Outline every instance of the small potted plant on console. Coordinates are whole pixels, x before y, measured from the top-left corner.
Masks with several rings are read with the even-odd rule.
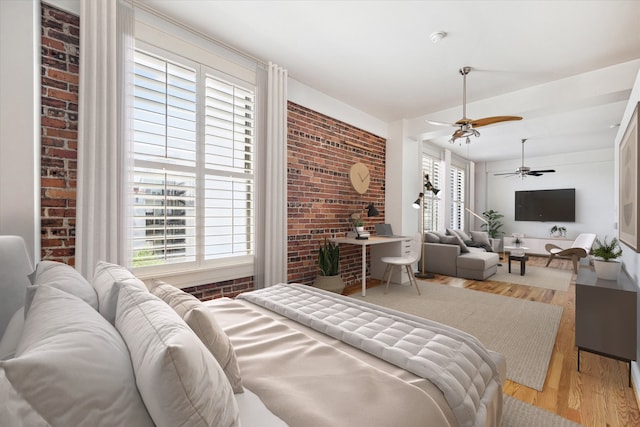
[[[605,237],[602,242],[596,237],[592,250],[594,268],[598,277],[605,280],[617,280],[617,278],[621,268],[621,262],[614,260],[622,255],[622,250],[616,237],[612,238],[609,243]]]

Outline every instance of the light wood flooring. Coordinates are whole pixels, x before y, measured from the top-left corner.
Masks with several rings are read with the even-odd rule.
[[[575,345],[575,273],[568,291],[564,292],[492,281],[476,281],[438,275],[430,281],[449,286],[459,287],[562,306],[563,313],[543,390],[541,392],[508,380],[504,387],[504,393],[588,427],[621,427],[640,426],[640,413],[633,388],[628,386],[628,364],[623,362],[581,351],[581,371],[577,372],[577,349]],[[571,262],[566,260],[554,260],[550,267],[571,270]],[[531,256],[527,265],[545,266],[546,258]],[[345,289],[344,294],[351,294],[361,291],[359,283]],[[368,287],[380,285],[378,280],[368,280]]]

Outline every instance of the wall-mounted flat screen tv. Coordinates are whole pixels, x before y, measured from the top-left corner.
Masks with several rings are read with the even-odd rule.
[[[549,190],[541,190],[519,191],[515,191],[515,221],[544,221],[567,222],[575,222],[575,189],[553,189]]]

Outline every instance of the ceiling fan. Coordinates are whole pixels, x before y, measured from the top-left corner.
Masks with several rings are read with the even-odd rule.
[[[427,122],[435,125],[444,126],[452,126],[458,128],[452,135],[449,141],[450,143],[454,143],[457,139],[465,138],[468,145],[470,142],[469,136],[473,136],[477,137],[481,135],[475,128],[501,122],[521,120],[523,117],[515,116],[500,116],[488,117],[474,120],[466,117],[466,78],[472,67],[466,66],[459,69],[460,74],[463,76],[463,117],[459,120],[452,124],[428,120]]]
[[[531,168],[524,166],[524,144],[527,139],[522,139],[522,164],[520,167],[516,168],[514,172],[502,173],[497,173],[493,176],[506,175],[519,176],[524,179],[527,176],[540,176],[545,173],[552,173],[557,172],[553,169],[541,170],[531,170]]]

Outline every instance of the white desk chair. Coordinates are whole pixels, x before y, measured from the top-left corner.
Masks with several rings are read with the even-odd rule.
[[[422,248],[422,237],[420,233],[416,233],[413,237],[409,253],[405,256],[401,257],[382,257],[381,261],[387,264],[383,278],[386,277],[387,279],[384,293],[387,294],[390,281],[394,267],[396,266],[400,267],[405,266],[411,283],[415,286],[419,296],[421,295],[412,267],[412,265],[419,259]]]

